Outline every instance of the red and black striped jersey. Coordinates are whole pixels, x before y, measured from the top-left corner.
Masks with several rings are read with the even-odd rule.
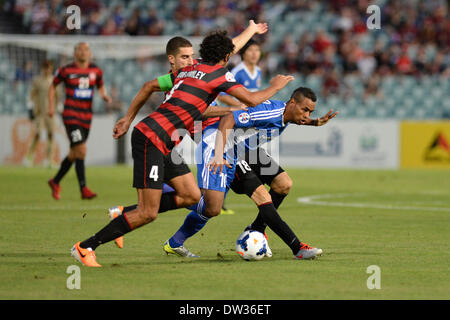
[[[159,108],[153,112],[136,125],[136,128],[149,138],[155,146],[159,148],[163,154],[168,154],[181,140],[184,135],[193,130],[194,121],[201,121],[202,115],[210,104],[212,103],[220,92],[224,92],[228,93],[234,89],[243,86],[236,82],[233,75],[225,68],[216,64],[199,63],[183,68],[173,75],[174,79],[174,85]]]
[[[201,127],[197,126],[192,126],[189,132],[192,138],[194,139],[194,135],[197,133],[201,132],[207,127],[219,121],[220,119],[220,117],[212,117],[202,120],[202,124]],[[194,59],[194,64],[200,63],[201,62],[201,58],[197,59]]]
[[[194,135],[197,133],[201,133],[205,128],[219,121],[221,117],[209,117],[211,118],[204,119],[201,124],[200,126],[198,122],[193,126],[190,128],[189,132],[191,136],[192,139],[194,139]],[[194,59],[193,62],[194,65],[200,63],[202,59]],[[166,98],[170,92],[170,90],[164,92],[164,98]],[[167,74],[172,75],[173,74],[173,70],[169,70]],[[175,79],[173,75],[172,79],[172,83]]]
[[[55,86],[62,82],[64,83],[66,96],[64,104],[63,119],[64,124],[69,125],[69,124],[82,126],[88,129],[90,128],[92,117],[92,102],[94,94],[94,87],[100,88],[103,84],[102,70],[94,64],[90,63],[87,68],[80,68],[75,62],[59,68],[53,80]]]

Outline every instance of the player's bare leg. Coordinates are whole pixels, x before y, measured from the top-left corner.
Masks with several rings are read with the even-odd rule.
[[[174,190],[174,192],[168,192],[162,194],[158,212],[159,213],[178,208],[187,208],[199,202],[201,195],[199,188],[194,188],[191,186],[196,186],[196,182],[192,172],[190,172],[183,175],[178,176],[168,181],[168,183]],[[108,214],[111,220],[116,218],[122,214],[130,211],[136,209],[138,205],[125,206],[117,206],[110,208]],[[120,237],[114,240],[118,248],[123,248],[123,237]]]
[[[136,209],[127,212],[123,214],[132,230],[140,227],[153,221],[157,218],[161,200],[162,190],[158,189],[137,189],[138,197],[138,205]]]
[[[186,208],[195,204],[199,202],[201,195],[200,189],[191,187],[197,185],[193,175],[190,171],[189,173],[176,177],[168,181],[168,185],[175,190],[172,192],[167,192],[162,194],[159,212],[160,213],[173,209],[182,208]],[[125,213],[129,211],[134,210],[137,206],[137,204],[134,205],[126,206],[127,207],[121,206],[112,207],[110,210],[117,208],[119,208],[119,214]]]
[[[287,172],[282,172],[275,177],[270,185],[271,190],[272,190],[277,193],[284,196],[288,195],[289,192],[292,187],[293,183]]]
[[[222,208],[224,200],[225,193],[220,191],[212,190],[207,190],[203,189],[202,191],[204,199],[205,207],[205,216],[209,217],[209,218],[217,216],[221,213]]]
[[[69,160],[74,161],[77,159],[79,159],[84,160],[87,152],[87,148],[85,143],[82,143],[75,145],[70,148],[68,156]]]
[[[185,208],[193,205],[199,202],[201,195],[201,191],[197,188],[191,188],[197,185],[194,175],[190,172],[172,179],[167,183],[176,191],[175,200],[178,208]]]
[[[258,207],[259,206],[263,204],[268,203],[272,201],[271,198],[270,194],[267,192],[266,188],[262,185],[261,185],[254,191],[251,197],[251,198],[255,203]]]
[[[162,190],[158,189],[137,189],[138,197],[138,204],[137,208],[126,213],[113,220],[106,226],[91,237],[82,242],[76,243],[71,250],[72,256],[86,266],[101,266],[96,262],[96,257],[94,252],[99,245],[107,243],[114,239],[151,222],[157,218],[159,206],[161,199]]]

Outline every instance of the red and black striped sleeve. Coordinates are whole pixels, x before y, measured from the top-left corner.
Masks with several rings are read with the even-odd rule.
[[[98,88],[102,87],[104,83],[103,82],[103,73],[101,69],[97,67],[97,71],[96,84],[97,88]]]
[[[233,74],[225,68],[221,67],[223,68],[218,69],[207,76],[209,76],[208,82],[211,90],[215,91],[216,93],[223,92],[228,93],[234,89],[238,87],[242,87],[244,86],[236,81]]]
[[[55,86],[62,82],[64,82],[66,78],[65,69],[65,67],[60,67],[56,72],[52,82]]]

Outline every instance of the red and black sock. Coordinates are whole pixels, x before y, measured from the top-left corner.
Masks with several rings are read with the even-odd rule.
[[[265,232],[265,227],[266,229],[267,225],[262,217],[260,213],[259,212],[256,218],[252,223],[251,225],[251,229],[259,231],[263,233]],[[281,194],[277,193],[271,189],[270,189],[269,193],[271,196],[273,205],[277,210],[286,196],[285,194]]]
[[[84,159],[76,159],[75,162],[75,166],[77,178],[79,183],[80,189],[82,189],[86,186],[85,171]]]
[[[137,204],[133,205],[132,205],[124,207],[122,213],[123,214],[130,211],[135,210],[137,208]]]
[[[93,251],[100,245],[106,243],[119,237],[131,231],[131,229],[128,223],[122,214],[115,219],[111,221],[111,222],[98,232],[91,237],[84,241],[80,243],[80,248],[92,248]]]
[[[166,193],[163,193],[161,197],[161,200],[159,210],[158,212],[160,213],[165,212],[171,210],[177,209],[178,207],[175,199],[176,193],[177,192],[170,192]]]
[[[114,219],[106,226],[98,232],[93,236],[82,242],[80,245],[83,248],[92,248],[93,251],[100,245],[106,243],[119,237],[131,231],[131,229],[123,214],[127,212],[131,211],[137,208],[137,205],[132,205],[130,206],[124,207],[123,211],[121,215]],[[164,193],[161,198],[161,202],[159,212],[163,212],[177,208],[175,198],[176,192],[170,192],[168,193]]]
[[[269,202],[258,206],[259,210],[259,214],[262,218],[265,223],[290,247],[294,255],[299,251],[300,246],[300,242],[296,235],[286,223],[282,220],[274,206],[272,202]],[[254,230],[261,231],[256,229]]]
[[[53,179],[56,184],[59,184],[62,179],[69,170],[71,167],[73,163],[72,160],[71,162],[67,156],[61,163],[60,168],[56,175]]]
[[[278,209],[284,199],[287,195],[285,194],[280,194],[276,192],[272,189],[270,189],[269,193],[272,199],[272,203],[273,203],[276,209]]]

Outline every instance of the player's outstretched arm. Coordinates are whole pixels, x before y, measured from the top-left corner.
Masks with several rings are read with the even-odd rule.
[[[232,39],[232,41],[235,47],[233,53],[234,54],[238,53],[241,48],[256,34],[263,34],[267,32],[268,28],[268,27],[267,23],[255,23],[253,19],[249,21],[249,26],[240,34]]]
[[[228,107],[214,106],[209,106],[206,110],[202,115],[202,118],[221,117],[233,112],[233,111],[246,110],[249,108],[241,103],[237,106]]]
[[[338,111],[333,112],[332,108],[325,116],[315,119],[310,119],[312,118],[307,119],[303,124],[303,125],[318,126],[322,126],[326,124],[330,120],[335,117],[338,113]]]
[[[235,121],[234,118],[233,113],[229,113],[229,114],[221,118],[218,128],[216,136],[214,153],[216,153],[212,160],[208,163],[209,170],[215,174],[217,170],[222,173],[224,165],[231,167],[223,157],[226,142],[235,125]]]
[[[288,83],[294,79],[294,77],[289,75],[278,75],[271,79],[269,87],[260,91],[252,92],[248,90],[244,87],[238,87],[230,91],[229,94],[240,100],[241,102],[250,107],[255,106],[269,99],[288,84]]]
[[[113,132],[113,138],[117,139],[124,135],[128,130],[131,124],[135,118],[138,112],[142,107],[148,99],[152,93],[157,91],[161,91],[159,84],[158,79],[153,79],[153,80],[146,82],[141,88],[131,103],[128,109],[126,114],[123,118],[119,119],[114,127]]]
[[[216,99],[220,102],[226,104],[224,105],[233,106],[238,106],[242,104],[240,101],[228,95],[219,95]]]

